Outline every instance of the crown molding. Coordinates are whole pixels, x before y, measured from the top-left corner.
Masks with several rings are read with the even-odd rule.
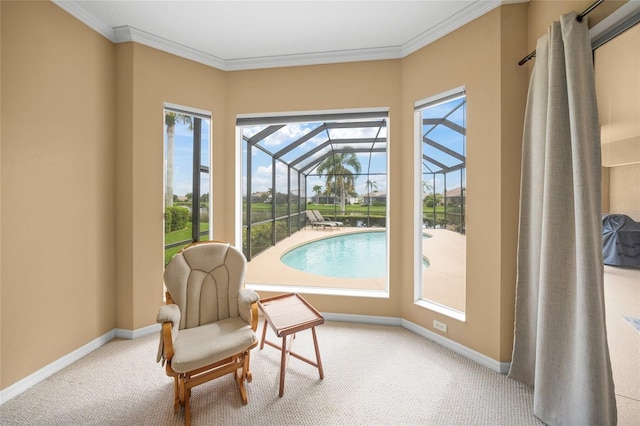
[[[402,47],[402,57],[407,56],[414,52],[456,30],[494,9],[504,4],[522,2],[527,0],[485,0],[478,1],[468,6],[445,21],[428,30],[406,43]]]
[[[111,41],[115,43],[114,28],[101,21],[81,7],[79,1],[50,0],[56,5],[61,8],[92,29]]]
[[[630,0],[589,30],[589,34],[592,44],[592,49],[599,47],[610,40],[621,32],[636,24],[640,19],[640,0]]]
[[[189,47],[163,38],[129,26],[114,27],[114,44],[123,43],[132,41],[150,47],[187,59],[206,65],[223,70],[227,70],[225,61],[218,57]]]
[[[232,71],[339,63],[396,59],[402,58],[443,37],[497,7],[506,4],[527,2],[529,0],[478,0],[444,22],[418,36],[401,46],[312,53],[235,59],[224,59],[163,38],[129,26],[124,26],[113,28],[104,23],[85,11],[77,0],[52,0],[52,2],[114,43],[134,42],[225,71]]]
[[[401,47],[387,47],[385,48],[375,48],[311,53],[305,54],[288,55],[226,60],[224,70],[231,71],[268,68],[300,66],[365,61],[396,59],[403,57]]]

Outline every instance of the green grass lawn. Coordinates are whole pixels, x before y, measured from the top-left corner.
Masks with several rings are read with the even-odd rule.
[[[347,205],[345,207],[345,215],[353,214],[364,215],[368,214],[373,215],[386,215],[386,206],[384,205],[365,206],[359,205]],[[317,210],[323,214],[341,214],[340,206],[336,205],[316,204],[311,203],[307,205],[307,210]]]
[[[368,207],[360,205],[345,205],[345,215],[353,214],[365,215],[368,213],[372,215],[384,215],[386,212],[386,205]],[[318,210],[323,214],[341,214],[340,207],[339,205],[327,204],[319,204],[309,203],[307,206],[307,210]],[[270,212],[272,208],[271,203],[252,203],[252,211],[256,212],[260,211],[266,212]],[[286,214],[286,206],[284,205],[277,209],[279,217]]]
[[[175,242],[186,240],[190,240],[192,233],[192,224],[193,223],[189,222],[186,228],[168,233],[165,234],[165,246]],[[166,249],[165,250],[165,265],[167,265],[169,261],[184,245]],[[208,229],[208,223],[200,223],[200,228],[201,232]]]
[[[386,213],[386,205],[363,206],[361,205],[346,205],[344,216],[365,216],[382,218],[383,224]],[[306,206],[308,210],[319,210],[323,216],[331,218],[338,216],[334,220],[341,220],[349,223],[349,218],[339,218],[344,215],[340,211],[340,207],[332,204],[320,204],[310,203]],[[190,221],[186,228],[165,234],[165,244],[168,245],[172,243],[191,239],[192,225]],[[260,216],[264,216],[263,220],[270,218],[271,214],[272,205],[268,203],[253,203],[252,208],[254,220]],[[169,261],[183,246],[179,246],[165,250],[165,266]],[[444,217],[444,206],[436,206],[435,211],[437,220],[442,221]],[[433,221],[433,208],[425,207],[424,212],[425,220]],[[286,206],[281,206],[276,213],[278,217],[287,215]],[[208,223],[200,223],[201,232],[208,229]],[[452,213],[457,209],[451,206],[447,210]],[[385,225],[378,223],[378,227]],[[350,221],[355,223],[355,218]]]

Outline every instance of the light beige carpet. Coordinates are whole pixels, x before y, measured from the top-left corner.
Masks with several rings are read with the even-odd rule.
[[[244,407],[231,375],[195,388],[192,394],[192,419],[194,425],[464,425],[541,425],[532,413],[532,392],[528,388],[400,327],[328,322],[316,329],[326,378],[319,380],[317,369],[294,358],[290,358],[283,397],[278,397],[279,351],[268,346],[252,351],[253,382],[247,385],[249,404]],[[179,425],[184,423],[183,413],[174,414],[172,404],[173,381],[156,362],[157,336],[149,336],[134,341],[115,340],[0,406],[0,424],[6,425]],[[294,350],[312,359],[314,355],[310,330],[298,334],[293,344]],[[269,329],[268,336],[275,337]]]

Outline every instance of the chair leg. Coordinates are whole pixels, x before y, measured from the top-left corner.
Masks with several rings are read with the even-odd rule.
[[[184,402],[185,410],[185,426],[190,426],[191,422],[190,407],[190,403],[191,389],[186,387],[185,392],[185,404]]]
[[[185,378],[182,374],[178,378],[178,401],[180,406],[184,406],[185,396]]]
[[[243,405],[247,405],[248,403],[248,398],[245,386],[244,385],[244,374],[240,373],[239,369],[237,369],[235,375],[236,381],[240,392]]]
[[[246,390],[244,383],[247,378],[248,357],[247,359],[248,351],[236,357],[235,362],[241,365],[242,363],[243,367],[239,367],[235,370],[234,374],[238,388],[240,392],[243,405],[248,405],[248,398]]]
[[[191,391],[186,382],[189,380],[188,375],[180,374],[175,377],[175,382],[174,389],[175,393],[174,404],[174,413],[177,413],[180,406],[183,406],[185,410],[185,425],[190,426],[190,407],[189,400],[191,395]]]
[[[250,370],[250,352],[247,352],[245,358],[243,371],[246,379],[249,384],[252,380],[252,374]]]
[[[248,398],[245,386],[245,381],[251,382],[252,376],[250,370],[250,351],[248,350],[238,355],[234,355],[215,364],[187,373],[178,374],[174,372],[174,412],[178,412],[180,406],[184,407],[185,424],[189,426],[191,422],[190,402],[191,392],[191,388],[223,375],[232,374],[237,384],[244,405],[248,405]]]
[[[178,376],[174,376],[174,413],[177,413],[179,409],[180,405],[179,388],[179,381]]]

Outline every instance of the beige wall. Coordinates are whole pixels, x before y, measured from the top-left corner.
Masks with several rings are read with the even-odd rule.
[[[523,5],[501,8],[501,31],[500,35],[501,45],[501,115],[500,192],[500,236],[501,240],[499,306],[500,317],[499,356],[500,361],[510,361],[512,353],[515,310],[517,236],[519,217],[520,172],[522,147],[522,133],[528,83],[528,72],[513,59],[520,58],[522,46],[526,43],[528,35],[526,26],[527,8]]]
[[[232,240],[235,234],[235,114],[352,108],[388,107],[390,112],[389,171],[390,231],[390,299],[367,299],[311,295],[307,296],[321,311],[401,317],[428,329],[438,315],[413,305],[412,248],[413,102],[464,84],[468,90],[468,158],[467,323],[446,320],[450,327],[447,337],[501,362],[510,361],[513,321],[520,142],[528,69],[516,65],[540,32],[531,30],[531,22],[554,20],[573,3],[529,5],[523,4],[501,7],[402,60],[381,61],[234,72],[224,72],[133,43],[114,45],[49,2],[1,2],[0,6],[2,54],[1,93],[1,275],[1,384],[3,389],[114,328],[133,330],[153,324],[162,296],[163,176],[162,109],[164,101],[213,112],[213,160],[214,238]]]
[[[231,179],[225,179],[227,171],[225,161],[234,151],[225,147],[229,141],[225,133],[226,113],[226,75],[219,70],[199,64],[134,43],[116,45],[117,59],[117,152],[116,209],[117,321],[117,328],[137,329],[154,323],[158,307],[162,304],[163,238],[164,233],[163,218],[163,106],[165,102],[210,111],[213,115],[213,164],[214,198],[225,195]],[[227,217],[222,209],[229,210],[230,203],[215,203],[214,219]],[[214,232],[226,228],[218,219],[214,225]]]
[[[2,105],[1,149],[2,287],[1,325],[2,335],[0,376],[3,388],[43,367],[113,329],[115,323],[114,264],[114,156],[115,102],[114,45],[51,3],[2,1],[1,5]]]
[[[608,180],[603,182],[603,192],[606,197],[603,201],[603,212],[626,214],[640,222],[640,48],[640,24],[632,28],[595,50],[595,70],[601,133],[603,166]]]
[[[448,337],[496,360],[509,361],[513,328],[513,300],[515,276],[515,238],[517,234],[517,219],[521,133],[528,75],[526,69],[517,67],[517,56],[526,50],[526,5],[520,4],[500,8],[480,18],[403,60],[404,130],[409,132],[413,126],[412,105],[418,100],[464,84],[467,94],[467,290],[466,323],[455,321],[414,305],[411,296],[412,256],[406,256],[403,265],[405,295],[402,308],[403,317],[428,329],[432,329],[433,318],[449,325]],[[411,209],[403,208],[402,223],[411,223]],[[410,240],[413,230],[408,226],[402,229],[404,240]],[[409,142],[403,153],[408,162],[413,157]],[[404,177],[406,182],[411,182],[412,176],[409,170]],[[405,246],[406,253],[411,252],[411,246]]]
[[[411,191],[402,192],[402,188],[410,188],[401,176],[403,152],[403,146],[411,142],[412,132],[406,133],[399,117],[401,104],[400,61],[394,60],[301,67],[294,67],[252,71],[232,72],[229,76],[229,117],[234,118],[236,114],[356,108],[389,107],[389,141],[388,145],[389,167],[389,198],[392,205],[410,202]],[[366,298],[360,303],[355,303],[352,297],[304,295],[318,309],[325,312],[361,314],[400,317],[401,313],[399,307],[404,286],[402,285],[400,263],[404,247],[397,231],[403,228],[400,216],[390,213],[390,275],[392,279],[389,299]],[[234,120],[227,122],[228,134],[233,134],[235,127]],[[229,230],[233,229],[233,217],[228,217],[226,225]],[[233,152],[229,152],[226,163],[234,164]],[[234,169],[230,177],[238,175]],[[228,203],[233,202],[232,198],[227,198]],[[229,185],[227,190],[232,191],[233,187]],[[261,297],[268,294],[261,292]],[[229,233],[228,238],[234,237]]]
[[[640,163],[615,167],[610,169],[610,187],[609,191],[610,197],[610,204],[609,208],[611,213],[619,213],[628,215],[636,221],[640,223]]]
[[[559,21],[560,15],[573,11],[581,13],[595,2],[592,0],[529,0],[528,7],[528,31],[529,37],[528,41],[529,51],[535,50],[538,38],[546,33],[549,26],[552,21]],[[591,28],[599,23],[616,10],[625,4],[629,0],[607,0],[599,5],[596,9],[589,13],[587,17],[589,28]],[[533,62],[529,65],[532,66]]]
[[[2,241],[2,189],[2,128],[2,85],[0,84],[0,241]],[[2,384],[1,380],[2,374],[1,368],[2,364],[2,286],[2,245],[0,242],[0,389],[2,389]],[[0,82],[2,81],[2,48],[1,50],[2,42],[2,31],[0,31]],[[2,8],[0,5],[0,26],[2,21]]]

